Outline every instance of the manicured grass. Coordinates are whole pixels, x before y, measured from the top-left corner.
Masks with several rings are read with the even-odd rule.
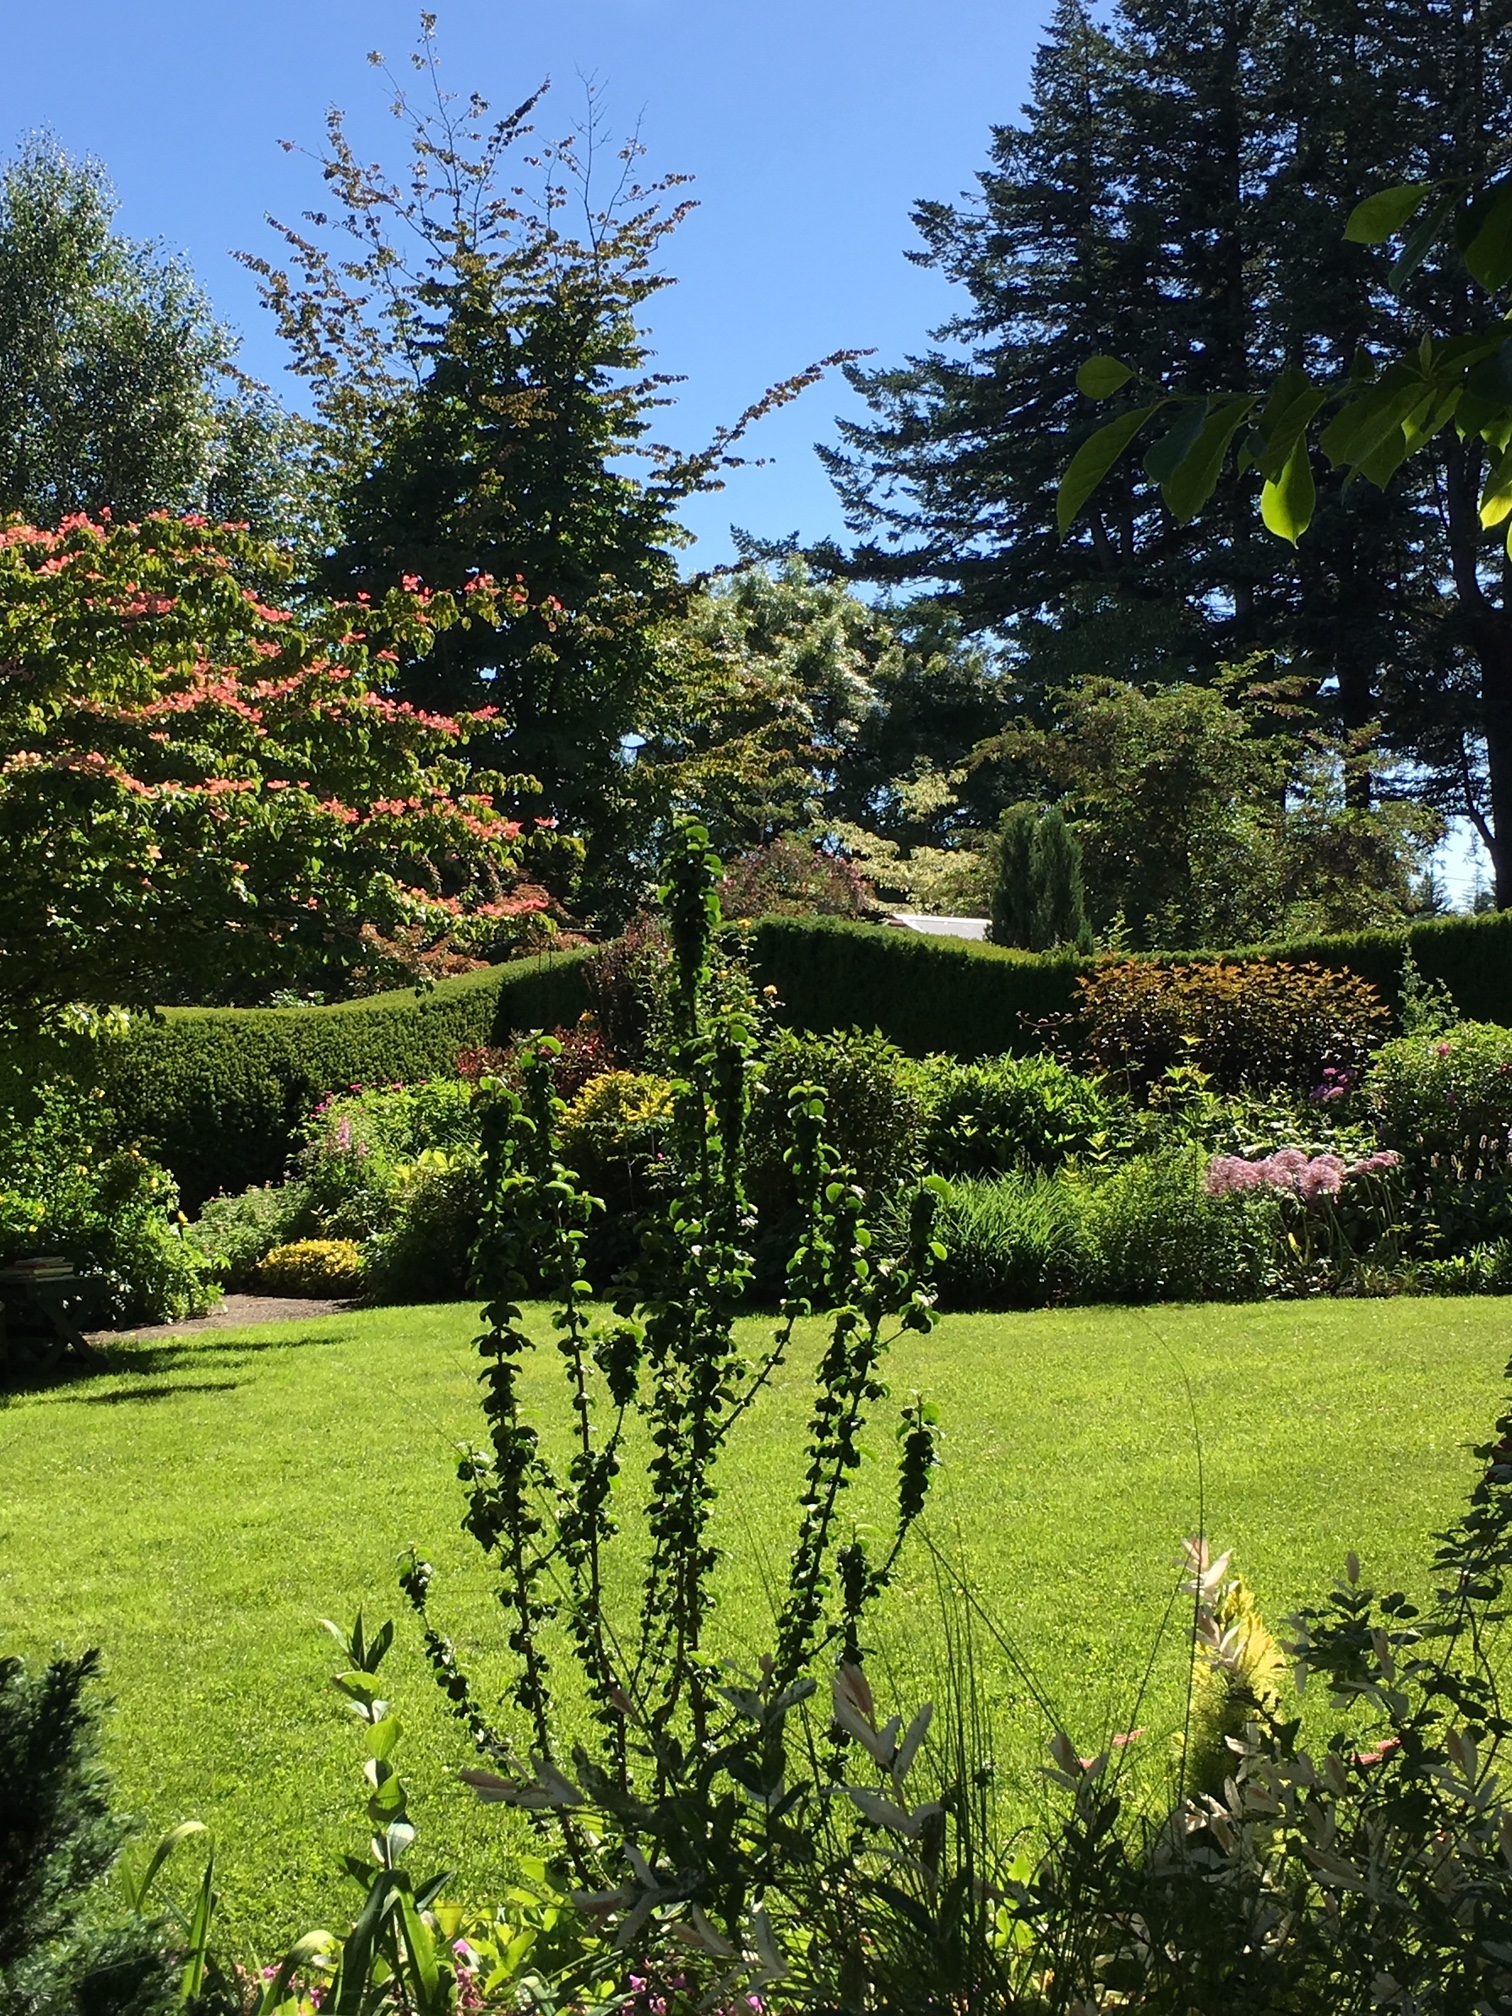
[[[109,1373],[0,1404],[0,1652],[101,1645],[116,1699],[109,1749],[124,1799],[156,1828],[193,1814],[217,1832],[224,1932],[235,1952],[258,1958],[348,1908],[335,1857],[363,1842],[358,1745],[325,1678],[336,1662],[315,1618],[398,1615],[394,1554],[414,1542],[437,1566],[437,1614],[499,1687],[486,1580],[459,1527],[453,1446],[477,1430],[471,1310],[456,1306],[375,1312],[121,1348]],[[1204,1512],[1215,1545],[1232,1546],[1271,1618],[1326,1590],[1351,1545],[1375,1580],[1425,1589],[1426,1536],[1451,1520],[1474,1471],[1463,1445],[1482,1438],[1497,1409],[1512,1341],[1512,1304],[1488,1299],[1077,1311],[950,1319],[893,1351],[893,1392],[922,1388],[938,1403],[947,1439],[929,1523],[937,1544],[965,1574],[1085,1748],[1122,1726],[1170,1594],[1174,1547]],[[750,1419],[719,1508],[720,1535],[731,1548],[720,1644],[754,1656],[784,1567],[812,1358],[800,1353]],[[408,1730],[403,1756],[422,1830],[421,1862],[461,1869],[460,1892],[485,1898],[508,1862],[507,1824],[454,1785],[466,1742],[442,1712],[402,1621],[390,1681]],[[933,1566],[917,1548],[878,1634],[904,1706],[939,1684],[928,1653],[939,1611]],[[1029,1798],[1046,1730],[1007,1660],[985,1647],[980,1678],[999,1712],[1005,1781]],[[1177,1625],[1141,1718],[1158,1744],[1175,1713],[1182,1663]],[[880,1507],[890,1484],[891,1424],[882,1420],[855,1496],[858,1513]]]

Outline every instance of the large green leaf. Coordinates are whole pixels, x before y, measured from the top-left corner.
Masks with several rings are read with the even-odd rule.
[[[1424,419],[1428,417],[1437,401],[1437,394],[1425,390],[1419,402],[1362,457],[1355,462],[1357,471],[1378,488],[1383,490],[1410,453]]]
[[[1298,436],[1276,480],[1267,480],[1262,489],[1261,508],[1263,522],[1272,533],[1294,545],[1310,523],[1317,500],[1308,444],[1304,436]]]
[[[1502,522],[1512,514],[1512,450],[1503,453],[1488,472],[1482,491],[1479,509],[1480,521],[1483,527],[1489,528]]]
[[[1264,445],[1254,459],[1269,482],[1279,482],[1297,442],[1325,401],[1326,392],[1315,386],[1300,370],[1288,369],[1278,373],[1257,423]]]
[[[1162,400],[1124,414],[1098,430],[1078,449],[1060,483],[1057,501],[1058,530],[1063,534],[1153,413],[1166,402]]]
[[[1241,395],[1222,401],[1210,413],[1196,441],[1169,478],[1161,484],[1162,493],[1175,518],[1184,523],[1192,519],[1213,494],[1232,437],[1255,409],[1255,397]]]
[[[1363,244],[1379,244],[1398,233],[1421,205],[1434,186],[1430,181],[1388,187],[1366,198],[1353,209],[1346,224],[1345,237],[1347,241]]]
[[[1078,369],[1076,381],[1078,389],[1085,395],[1097,401],[1111,396],[1123,387],[1134,375],[1131,367],[1111,355],[1101,354],[1087,359]]]
[[[1382,379],[1346,403],[1324,431],[1320,444],[1333,464],[1359,466],[1414,413],[1431,390],[1421,376],[1404,366],[1394,366]]]
[[[1464,252],[1465,265],[1475,280],[1489,292],[1498,292],[1512,279],[1512,182],[1501,186],[1500,192],[1490,204],[1478,231]]]
[[[1449,195],[1433,207],[1412,232],[1387,277],[1389,286],[1399,291],[1419,268],[1442,233],[1445,224],[1455,207],[1455,198]]]
[[[1146,453],[1143,463],[1146,472],[1155,483],[1163,484],[1172,476],[1200,436],[1209,412],[1207,399],[1194,398],[1181,405],[1174,425]]]

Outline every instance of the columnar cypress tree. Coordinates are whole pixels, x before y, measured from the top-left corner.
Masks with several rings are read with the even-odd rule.
[[[989,901],[989,939],[996,945],[1028,949],[1031,942],[1033,918],[1032,858],[1033,838],[1039,815],[1037,808],[1026,803],[1012,806],[1004,812],[993,846],[993,875]]]
[[[1031,919],[1030,949],[1049,950],[1067,946],[1089,951],[1091,935],[1086,909],[1080,844],[1058,808],[1050,807],[1040,816],[1033,830],[1030,849]]]
[[[1004,812],[994,844],[989,936],[994,944],[1044,952],[1060,947],[1090,948],[1091,936],[1086,910],[1080,845],[1058,808],[1019,804]]]

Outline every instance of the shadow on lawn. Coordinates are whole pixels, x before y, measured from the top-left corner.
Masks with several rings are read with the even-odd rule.
[[[190,1395],[234,1390],[243,1382],[232,1380],[185,1382],[174,1384],[144,1385],[117,1389],[109,1392],[66,1392],[54,1395],[54,1404],[80,1404],[113,1405],[158,1400]]]
[[[288,1334],[251,1336],[222,1331],[196,1331],[178,1339],[136,1343],[128,1339],[96,1346],[91,1363],[13,1371],[0,1380],[0,1409],[17,1399],[34,1396],[43,1404],[105,1404],[233,1389],[242,1382],[235,1379],[205,1381],[173,1380],[173,1374],[191,1369],[209,1372],[233,1371],[256,1363],[261,1354],[348,1343],[352,1333],[317,1334],[288,1326]],[[107,1378],[125,1378],[158,1383],[123,1386],[109,1392],[98,1391],[98,1382]]]

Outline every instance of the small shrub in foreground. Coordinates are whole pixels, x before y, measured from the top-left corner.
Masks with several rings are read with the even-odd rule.
[[[99,1763],[98,1709],[91,1698],[100,1666],[97,1652],[58,1659],[36,1672],[15,1658],[0,1659],[0,2011],[6,2016],[166,2016],[180,2002],[180,1972],[158,1926],[131,1909],[112,1908],[101,1886],[120,1856],[129,1828],[111,1809],[109,1783]]]

